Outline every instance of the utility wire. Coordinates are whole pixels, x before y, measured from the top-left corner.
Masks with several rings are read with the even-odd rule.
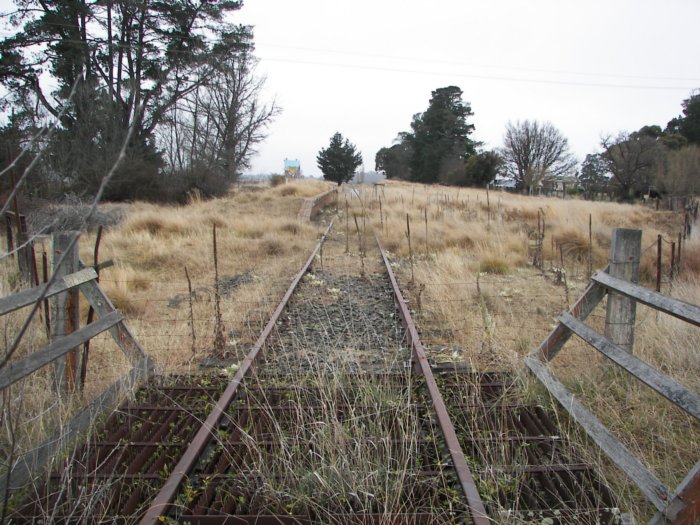
[[[475,79],[555,85],[621,89],[634,89],[680,91],[686,92],[693,89],[693,86],[669,86],[629,84],[617,84],[544,79],[490,75],[482,75],[451,71],[432,71],[415,69],[371,66],[367,65],[334,63],[306,60],[278,58],[258,55],[260,59],[274,62],[351,69],[374,71],[426,75],[440,75]]]
[[[674,77],[639,75],[631,75],[588,72],[572,71],[551,69],[531,68],[508,65],[477,63],[414,57],[347,51],[336,49],[325,49],[306,47],[267,44],[256,42],[259,50],[266,47],[291,50],[338,54],[353,56],[394,60],[399,60],[456,66],[520,71],[524,72],[583,76],[628,79],[654,80],[688,82],[700,82],[700,77]]]

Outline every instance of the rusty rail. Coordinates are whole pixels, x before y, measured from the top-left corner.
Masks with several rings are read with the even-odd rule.
[[[474,525],[488,525],[491,521],[488,517],[471,472],[467,463],[445,404],[437,385],[414,322],[401,292],[397,281],[385,252],[378,238],[375,238],[391,282],[393,295],[408,337],[416,363],[425,380],[442,433],[453,460],[454,467],[471,511]]]
[[[480,494],[487,498],[489,515],[545,521],[554,525],[578,522],[612,523],[619,510],[614,496],[558,429],[545,407],[522,403],[516,379],[506,372],[475,372],[464,363],[430,363],[384,250],[378,245],[388,273],[382,276],[382,312],[396,304],[404,327],[397,342],[401,364],[410,354],[419,376],[415,382],[406,380],[416,374],[395,363],[382,372],[370,367],[361,381],[370,381],[412,400],[416,427],[410,426],[409,465],[395,494],[401,505],[389,509],[371,502],[360,512],[328,495],[321,505],[296,504],[290,482],[285,477],[284,491],[267,501],[260,491],[259,452],[271,466],[278,461],[278,437],[292,430],[298,442],[308,443],[309,451],[317,451],[313,431],[300,423],[299,410],[314,422],[327,407],[321,390],[304,382],[302,397],[297,383],[258,381],[281,373],[263,367],[262,361],[277,349],[268,336],[284,336],[287,313],[296,319],[296,308],[318,296],[300,298],[290,309],[289,300],[313,262],[330,231],[330,226],[294,281],[232,381],[219,375],[159,378],[145,386],[119,408],[73,457],[77,458],[56,469],[12,515],[13,524],[36,523],[38,518],[53,512],[54,521],[66,523],[82,512],[84,523],[106,515],[118,522],[201,524],[246,523],[261,525],[267,523],[394,523],[429,524],[445,523],[448,502],[450,519],[481,525],[491,522]],[[392,412],[379,411],[373,400],[359,402],[354,396],[332,401],[330,420],[342,426],[368,416],[384,426],[347,437],[352,450],[387,442],[386,451],[405,446],[407,436],[394,428]],[[343,382],[352,393],[356,376],[354,368]],[[280,483],[284,475],[275,471],[268,478]],[[441,491],[437,478],[443,479],[450,492]],[[378,455],[382,464],[391,465],[387,455]],[[102,494],[98,506],[90,495]],[[392,288],[392,300],[386,295],[389,282]]]
[[[187,448],[170,476],[152,502],[147,512],[140,522],[141,525],[156,525],[160,523],[160,518],[172,504],[178,490],[185,478],[189,473],[207,444],[211,432],[216,428],[230,403],[234,398],[243,379],[255,360],[270,334],[298,284],[311,265],[332,227],[334,222],[331,222],[310,256],[296,276],[256,342],[241,364],[237,372]]]

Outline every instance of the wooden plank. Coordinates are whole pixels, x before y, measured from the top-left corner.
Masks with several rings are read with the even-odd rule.
[[[657,509],[662,511],[666,508],[669,497],[669,489],[652,473],[590,412],[552,375],[545,364],[534,356],[530,355],[525,360],[525,364],[577,423],[579,423],[591,438],[606,454],[640,489],[647,498]]]
[[[0,477],[0,503],[6,494],[6,489],[15,490],[26,488],[32,485],[42,469],[46,468],[69,445],[81,434],[90,428],[98,417],[116,404],[123,393],[131,390],[153,374],[153,365],[149,357],[146,357],[126,375],[120,378],[84,409],[75,416],[57,433],[41,445],[14,460],[9,478],[4,472]]]
[[[596,282],[622,295],[635,299],[639,302],[690,323],[696,326],[700,326],[700,307],[683,301],[666,296],[638,285],[615,278],[603,272],[598,272],[591,278]]]
[[[545,339],[537,350],[533,351],[530,355],[537,355],[546,361],[552,360],[558,353],[571,336],[571,331],[566,327],[559,323]],[[605,288],[593,283],[591,283],[570,310],[570,313],[581,320],[585,320],[593,311],[603,298],[606,292]]]
[[[673,498],[664,512],[658,512],[647,525],[665,525],[669,523],[676,525],[690,525],[697,524],[700,517],[700,462],[698,462],[683,480],[676,490]]]
[[[110,329],[110,333],[120,348],[133,364],[138,362],[146,356],[145,352],[124,322],[120,323]],[[80,285],[80,290],[94,309],[99,317],[103,317],[116,310],[112,303],[95,281],[90,281]]]
[[[19,380],[70,352],[77,346],[124,320],[120,312],[114,311],[102,318],[66,336],[60,338],[41,349],[21,360],[9,363],[5,368],[0,371],[0,389],[5,388]]]
[[[31,305],[42,297],[47,298],[89,281],[96,279],[97,275],[93,268],[86,268],[79,271],[56,280],[47,290],[45,284],[26,290],[17,293],[6,297],[0,298],[0,316],[11,312],[23,307]]]
[[[568,313],[564,313],[559,320],[577,335],[612,361],[636,377],[641,381],[677,406],[696,418],[700,420],[700,397],[687,389],[682,385],[613,343],[591,328],[576,319]]]

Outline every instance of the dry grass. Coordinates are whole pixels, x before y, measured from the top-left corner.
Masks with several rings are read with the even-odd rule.
[[[373,188],[347,195],[354,208],[349,211],[367,210],[367,229],[376,231],[392,254],[432,357],[438,360],[465,360],[478,369],[522,370],[522,358],[539,345],[556,323],[557,316],[577,299],[587,282],[589,248],[594,272],[607,265],[612,227],[642,228],[641,281],[653,289],[656,275],[656,238],[660,233],[666,241],[675,240],[684,217],[635,205],[533,197],[490,192],[488,205],[485,191],[432,187],[390,182],[376,196]],[[594,350],[573,339],[552,364],[557,374],[664,482],[674,488],[700,457],[700,424],[636,381],[615,372]],[[700,392],[699,330],[691,326],[640,306],[634,353],[696,392]],[[669,285],[670,246],[664,241],[662,291],[695,304],[700,303],[700,243],[695,236],[685,243],[680,277]],[[623,500],[622,506],[632,511],[640,522],[651,517],[651,510],[637,490],[587,440],[575,424],[562,420],[574,441],[585,444],[591,463],[602,464],[604,474]],[[543,246],[544,272],[533,267],[531,240],[536,238],[538,216],[545,221]],[[590,324],[602,331],[605,313],[604,304],[588,319]],[[406,215],[410,219],[413,266],[412,273],[406,227]],[[537,398],[541,403],[545,397],[540,390]],[[379,218],[379,197],[383,216]]]
[[[479,190],[414,185],[389,181],[383,188],[366,186],[345,190],[338,200],[350,203],[349,231],[351,252],[358,253],[355,217],[368,247],[375,231],[391,254],[432,359],[467,361],[476,369],[522,370],[522,357],[535,348],[555,325],[557,316],[576,300],[587,283],[588,254],[591,249],[593,272],[606,266],[612,227],[630,227],[643,229],[641,275],[645,284],[654,287],[656,235],[675,239],[682,220],[679,215],[638,206],[513,195]],[[305,181],[273,187],[243,187],[226,198],[205,202],[194,197],[188,206],[168,207],[137,203],[129,206],[123,224],[105,231],[100,259],[114,259],[117,265],[103,272],[101,281],[109,296],[126,315],[131,329],[162,372],[192,370],[202,358],[239,359],[255,338],[322,229],[296,221],[301,199],[326,191],[328,184]],[[674,486],[700,455],[700,427],[643,387],[621,378],[580,342],[572,341],[554,362],[555,372],[669,484]],[[635,353],[700,393],[697,329],[640,309]],[[93,395],[129,366],[105,337],[96,339],[91,360],[89,395]],[[672,295],[700,304],[700,244],[695,236],[684,248],[681,278],[673,283]],[[214,350],[214,287],[212,249],[212,227],[216,224],[226,347]],[[638,493],[590,447],[591,461],[606,464],[605,473],[640,522],[649,512]],[[531,266],[538,218],[544,218],[543,272]],[[83,236],[80,250],[84,261],[91,261],[94,235]],[[185,267],[193,280],[193,324],[191,324]],[[668,292],[669,246],[664,244],[664,292]],[[49,412],[51,399],[36,399],[37,412]],[[6,316],[5,334],[15,331],[17,320]],[[589,322],[600,328],[603,314],[597,310]],[[568,426],[573,438],[585,442],[574,425]],[[406,233],[407,214],[411,229],[411,253]],[[346,233],[342,210],[336,228]],[[2,282],[4,294],[11,288]],[[589,218],[592,224],[589,248]]]
[[[234,359],[254,341],[273,308],[319,235],[320,227],[297,222],[297,214],[303,198],[323,192],[330,186],[322,182],[306,181],[273,188],[243,187],[225,198],[205,202],[194,195],[187,206],[161,206],[139,202],[123,207],[125,217],[122,223],[104,231],[100,248],[100,261],[112,259],[116,265],[101,271],[101,285],[114,304],[126,317],[129,326],[145,350],[154,359],[158,372],[196,370],[203,358]],[[15,454],[25,451],[43,440],[80,406],[95,397],[114,381],[129,370],[129,363],[108,335],[104,334],[92,339],[85,394],[60,398],[53,394],[49,367],[5,391],[4,406],[10,411],[21,415],[13,422],[17,428]],[[225,347],[214,351],[214,277],[212,233],[216,225],[220,287]],[[47,343],[41,317],[37,317],[15,358],[25,356]],[[28,311],[24,309],[0,318],[6,349],[12,341]],[[4,260],[0,292],[6,296],[16,289],[17,276],[11,261]],[[95,234],[83,234],[80,241],[80,258],[87,264],[92,264]],[[193,280],[193,320],[191,324],[185,267]],[[0,441],[4,457],[8,457],[11,435],[5,432]],[[87,301],[81,298],[81,319],[85,322],[88,308]]]

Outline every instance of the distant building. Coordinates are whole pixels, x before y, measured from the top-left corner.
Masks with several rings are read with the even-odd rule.
[[[540,182],[539,194],[550,196],[564,197],[567,193],[579,191],[580,187],[579,180],[573,176],[560,176],[556,177],[549,177]]]
[[[284,164],[284,173],[285,177],[292,178],[301,178],[300,160],[296,159],[286,159],[285,157]]]
[[[380,182],[386,180],[385,173],[382,171],[378,172],[374,171],[359,171],[354,174],[353,179],[349,182],[356,184],[368,183],[373,183]]]
[[[517,185],[515,179],[508,177],[497,176],[493,182],[492,187],[512,190],[516,188]]]

